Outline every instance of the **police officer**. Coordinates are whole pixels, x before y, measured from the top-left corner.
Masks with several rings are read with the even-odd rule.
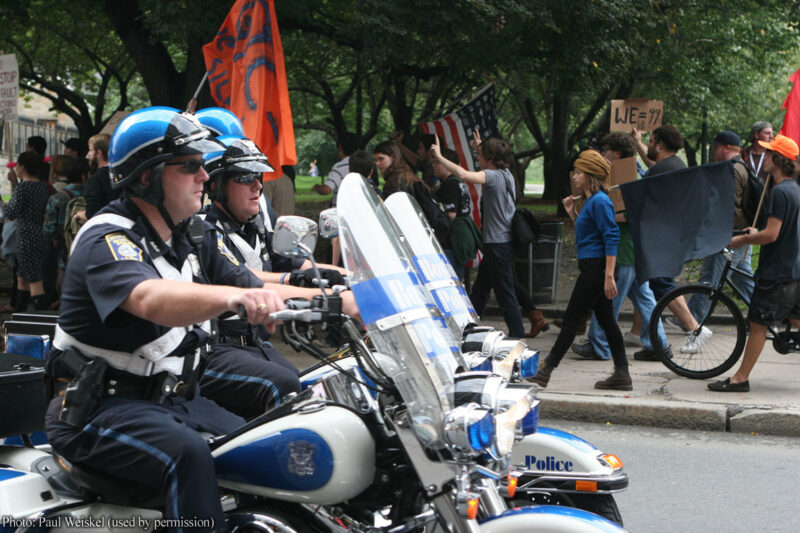
[[[118,125],[110,144],[109,163],[113,188],[125,188],[123,198],[110,204],[84,226],[76,237],[65,276],[60,312],[52,349],[47,360],[47,372],[55,395],[46,414],[46,433],[54,451],[73,464],[88,466],[120,480],[141,484],[163,495],[165,518],[210,518],[219,530],[225,526],[211,454],[202,433],[226,434],[245,421],[197,393],[196,374],[209,328],[197,326],[227,311],[244,310],[249,321],[273,328],[267,315],[283,307],[281,299],[242,265],[237,265],[221,243],[191,241],[184,232],[187,219],[199,210],[206,175],[202,155],[220,146],[194,117],[170,108],[156,107],[133,112]],[[211,275],[218,285],[201,284]]]
[[[289,283],[307,276],[307,272],[270,273],[274,263],[283,264],[290,269],[301,265],[279,256],[272,258],[264,242],[265,234],[260,215],[261,173],[272,171],[265,156],[249,139],[235,136],[222,136],[217,139],[228,147],[224,152],[206,155],[206,165],[211,179],[205,184],[212,203],[206,210],[206,221],[213,225],[218,239],[232,252],[237,261],[249,267],[284,299],[292,297],[312,298],[320,289],[297,288]],[[299,391],[300,386],[296,368],[267,343],[263,332],[234,315],[221,317],[218,324],[219,338],[208,361],[208,366],[200,382],[202,394],[235,413],[246,418],[257,416],[270,407],[279,404],[282,397],[291,392]],[[351,293],[342,293],[344,313],[357,316],[357,310]],[[341,278],[341,274],[334,271],[326,274]]]

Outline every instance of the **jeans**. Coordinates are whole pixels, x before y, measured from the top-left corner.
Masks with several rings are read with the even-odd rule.
[[[616,272],[618,277],[617,282],[618,294],[612,302],[612,308],[615,320],[619,315],[620,310],[626,296],[629,296],[636,310],[642,318],[642,324],[641,339],[645,348],[649,350],[653,349],[649,334],[649,322],[656,303],[648,282],[640,285],[636,282],[635,268],[631,265],[618,265]],[[588,333],[588,338],[596,354],[603,359],[611,359],[611,353],[605,333],[599,325],[596,318],[593,318]],[[662,326],[659,322],[658,330],[659,338],[664,347],[667,343]]]
[[[473,286],[470,297],[477,315],[482,316],[488,301],[490,291],[494,289],[498,304],[500,307],[509,330],[509,336],[515,338],[522,338],[525,332],[515,291],[515,281],[513,268],[514,254],[512,242],[506,243],[484,243],[484,256],[479,267],[478,274]]]
[[[464,282],[466,263],[458,263],[455,259],[454,253],[452,249],[445,249],[445,254],[451,265],[456,275],[463,284]]]
[[[698,283],[711,285],[715,284],[720,280],[726,260],[722,252],[707,257],[703,260]],[[736,287],[750,300],[752,295],[755,284],[754,279],[735,272],[729,272],[728,276]],[[707,314],[710,303],[708,298],[695,294],[689,299],[688,306],[695,319],[699,321]],[[735,249],[731,264],[752,274],[751,261],[751,246]]]
[[[628,366],[622,335],[616,322],[612,309],[612,301],[606,297],[604,291],[606,258],[579,259],[578,264],[580,272],[562,320],[562,327],[555,344],[546,358],[546,364],[556,368],[576,336],[578,320],[589,310],[593,310],[596,318],[608,337],[615,366],[624,367]]]

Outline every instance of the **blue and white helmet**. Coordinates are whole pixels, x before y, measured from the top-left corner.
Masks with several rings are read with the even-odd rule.
[[[233,135],[241,137],[245,136],[242,123],[236,115],[227,109],[216,107],[211,107],[196,111],[195,116],[199,122],[209,129],[215,137],[227,135]]]
[[[220,144],[213,139],[210,132],[193,115],[168,107],[148,107],[130,114],[118,125],[111,139],[109,149],[109,164],[112,187],[116,189],[128,185],[134,185],[138,177],[144,170],[151,169],[159,170],[165,162],[177,156],[203,154],[220,150]],[[129,187],[136,195],[136,187]]]
[[[251,140],[241,136],[225,135],[215,139],[225,146],[225,150],[207,154],[204,157],[206,170],[211,178],[207,183],[209,198],[219,201],[224,205],[226,201],[223,185],[225,179],[232,178],[240,183],[249,184],[256,180],[261,180],[263,172],[274,172],[273,167],[269,165],[267,156],[261,152]]]

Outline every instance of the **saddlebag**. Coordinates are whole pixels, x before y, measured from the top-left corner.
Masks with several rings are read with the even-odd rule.
[[[46,408],[46,398],[43,378],[44,370],[44,361],[39,358],[14,354],[0,353],[0,408],[3,412],[0,416],[0,438],[15,435],[31,433],[42,430],[44,426],[44,416]]]

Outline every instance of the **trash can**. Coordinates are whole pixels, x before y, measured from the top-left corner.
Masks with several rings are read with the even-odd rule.
[[[563,241],[563,222],[541,223],[541,234],[537,242],[531,244],[518,247],[516,251],[515,263],[517,279],[529,292],[535,304],[555,303],[561,249]]]

